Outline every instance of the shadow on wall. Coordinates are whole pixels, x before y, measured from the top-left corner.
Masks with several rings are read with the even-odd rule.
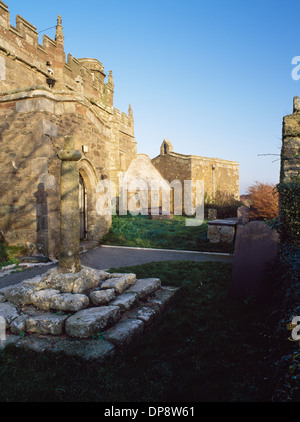
[[[37,230],[36,228],[37,233],[36,242],[37,252],[42,254],[48,256],[49,249],[48,228],[48,205],[47,200],[48,194],[45,190],[44,183],[39,183],[37,192],[33,193],[36,199],[36,206]]]

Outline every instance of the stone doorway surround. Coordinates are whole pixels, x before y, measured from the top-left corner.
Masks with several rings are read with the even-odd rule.
[[[80,239],[81,241],[86,239],[87,233],[87,214],[86,210],[87,200],[87,193],[84,181],[81,175],[80,174],[79,185],[79,209],[80,229]]]

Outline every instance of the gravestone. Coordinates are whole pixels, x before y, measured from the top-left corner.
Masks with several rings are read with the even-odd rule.
[[[272,229],[266,224],[260,221],[254,221],[244,225],[238,225],[237,229],[235,245],[231,283],[231,296],[244,300],[252,296],[260,302],[266,303],[270,301],[272,294],[272,283],[270,271],[274,265],[277,254],[279,236],[276,230]]]
[[[249,221],[249,207],[245,206],[242,206],[237,209],[237,222],[240,226],[240,224],[244,225],[248,223]]]

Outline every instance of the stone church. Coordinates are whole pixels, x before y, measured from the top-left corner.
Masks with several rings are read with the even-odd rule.
[[[60,161],[56,155],[63,147],[64,135],[74,136],[76,149],[82,153],[82,158],[79,162],[80,184],[80,236],[82,240],[99,241],[109,229],[111,217],[98,215],[96,209],[98,183],[108,178],[118,186],[119,176],[129,169],[131,164],[137,157],[137,146],[134,134],[134,117],[130,104],[127,113],[121,112],[113,106],[114,84],[112,72],[106,73],[101,62],[90,58],[76,58],[64,52],[64,37],[61,17],[58,16],[55,40],[43,35],[43,43],[39,44],[37,28],[18,14],[15,26],[10,23],[10,13],[7,5],[0,0],[0,173],[0,230],[11,245],[32,245],[36,252],[50,257],[57,256],[59,248],[60,214]],[[181,173],[194,177],[195,173],[185,171],[186,167],[200,168],[205,161],[187,158],[175,154],[164,144],[161,155],[155,159],[147,161],[147,166],[153,166],[153,172],[168,180],[173,178],[173,173],[166,174],[166,169],[174,170],[175,166],[182,165]],[[231,191],[237,195],[238,169],[229,163],[228,181],[233,176]],[[146,158],[137,160],[144,166]]]

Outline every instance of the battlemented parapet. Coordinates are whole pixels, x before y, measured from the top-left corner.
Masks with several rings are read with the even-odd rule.
[[[77,59],[70,54],[65,58],[62,19],[59,14],[57,21],[55,41],[44,34],[42,46],[39,42],[37,28],[19,15],[16,18],[16,27],[10,24],[10,13],[6,4],[0,0],[0,91],[8,91],[22,88],[26,86],[42,86],[63,90],[67,90],[82,93],[92,102],[112,112],[114,88],[112,73],[110,70],[107,82],[103,65],[96,59],[85,58]]]
[[[97,215],[96,208],[98,182],[107,178],[117,182],[119,172],[125,171],[137,152],[134,130],[133,112],[130,105],[127,114],[116,109],[113,104],[114,84],[112,72],[105,73],[103,64],[95,58],[76,58],[64,52],[64,38],[62,20],[58,15],[55,40],[44,34],[42,46],[39,44],[37,28],[20,16],[16,16],[16,27],[10,24],[10,15],[7,5],[0,0],[0,140],[2,147],[0,151],[0,230],[11,245],[31,245],[33,251],[49,256],[57,256],[59,248],[60,210],[59,200],[60,190],[60,177],[58,151],[62,149],[64,136],[69,135],[74,137],[76,149],[83,153],[78,165],[81,183],[82,204],[81,213],[81,239],[91,241],[99,241],[109,228],[111,217],[104,217]]]

